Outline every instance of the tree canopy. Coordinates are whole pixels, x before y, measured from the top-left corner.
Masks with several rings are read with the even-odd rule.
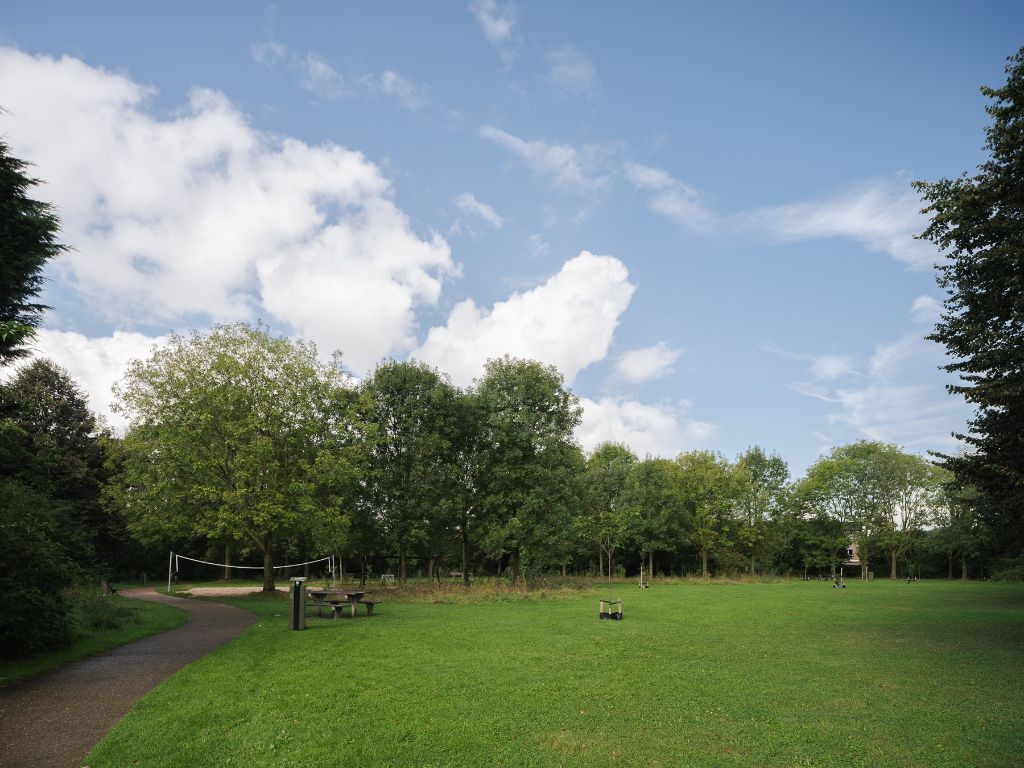
[[[39,323],[46,307],[34,300],[42,288],[44,279],[43,270],[46,262],[60,254],[66,247],[58,242],[59,221],[50,204],[29,197],[30,190],[40,182],[25,174],[29,164],[12,156],[6,143],[0,140],[0,365],[27,354],[26,342],[30,339]]]
[[[1008,60],[1006,84],[1001,88],[982,87],[982,93],[992,101],[985,109],[993,120],[986,130],[988,159],[972,177],[915,183],[932,221],[920,237],[932,241],[948,259],[938,265],[938,283],[947,293],[942,316],[930,338],[945,345],[954,361],[944,367],[961,378],[948,388],[977,407],[967,435],[958,435],[971,449],[962,455],[942,457],[946,467],[954,472],[959,484],[976,488],[980,512],[999,533],[1004,547],[1013,555],[1024,550],[1024,47]]]
[[[131,425],[120,447],[122,470],[109,488],[108,499],[124,512],[136,534],[147,541],[168,541],[195,531],[216,540],[240,541],[256,547],[264,556],[264,590],[273,590],[274,552],[296,534],[319,530],[336,540],[347,524],[346,503],[351,501],[363,450],[363,425],[356,416],[354,392],[346,388],[338,359],[328,366],[320,362],[312,345],[270,335],[265,329],[238,324],[218,327],[206,335],[174,336],[147,360],[134,362],[117,391],[120,409]]]

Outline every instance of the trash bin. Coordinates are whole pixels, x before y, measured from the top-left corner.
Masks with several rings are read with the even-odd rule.
[[[305,589],[304,585],[305,577],[293,577],[292,580],[290,614],[290,630],[303,630],[307,628],[305,612]]]

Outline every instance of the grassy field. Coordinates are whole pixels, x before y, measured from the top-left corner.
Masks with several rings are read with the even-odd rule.
[[[691,584],[617,587],[625,602],[623,622],[598,621],[596,592],[473,603],[385,602],[371,619],[310,621],[309,631],[288,632],[285,597],[234,600],[262,616],[247,634],[186,669],[147,695],[89,756],[88,766],[207,766],[816,766],[920,768],[1023,765],[1024,748],[1024,587],[994,584],[853,582],[843,591],[826,583],[791,582],[771,584]]]
[[[113,604],[122,608],[129,615],[120,627],[96,629],[82,627],[76,630],[74,642],[69,646],[50,652],[35,655],[26,659],[0,662],[0,687],[54,668],[62,664],[96,654],[139,639],[180,626],[187,620],[187,613],[176,607],[115,596],[109,599]]]

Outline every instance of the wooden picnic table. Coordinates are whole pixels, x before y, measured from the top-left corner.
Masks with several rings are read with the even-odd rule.
[[[337,618],[341,609],[347,604],[351,606],[351,615],[354,619],[357,614],[357,606],[363,599],[367,593],[363,591],[355,591],[331,589],[311,589],[306,592],[313,598],[317,608],[317,615],[322,616],[322,605],[326,598],[332,607],[332,616]],[[368,614],[372,615],[372,603],[368,603]],[[337,599],[328,599],[333,595]]]

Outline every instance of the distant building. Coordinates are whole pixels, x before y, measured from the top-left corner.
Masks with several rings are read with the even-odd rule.
[[[856,542],[851,541],[849,546],[845,551],[846,559],[842,563],[843,566],[853,566],[860,567],[861,563]]]

